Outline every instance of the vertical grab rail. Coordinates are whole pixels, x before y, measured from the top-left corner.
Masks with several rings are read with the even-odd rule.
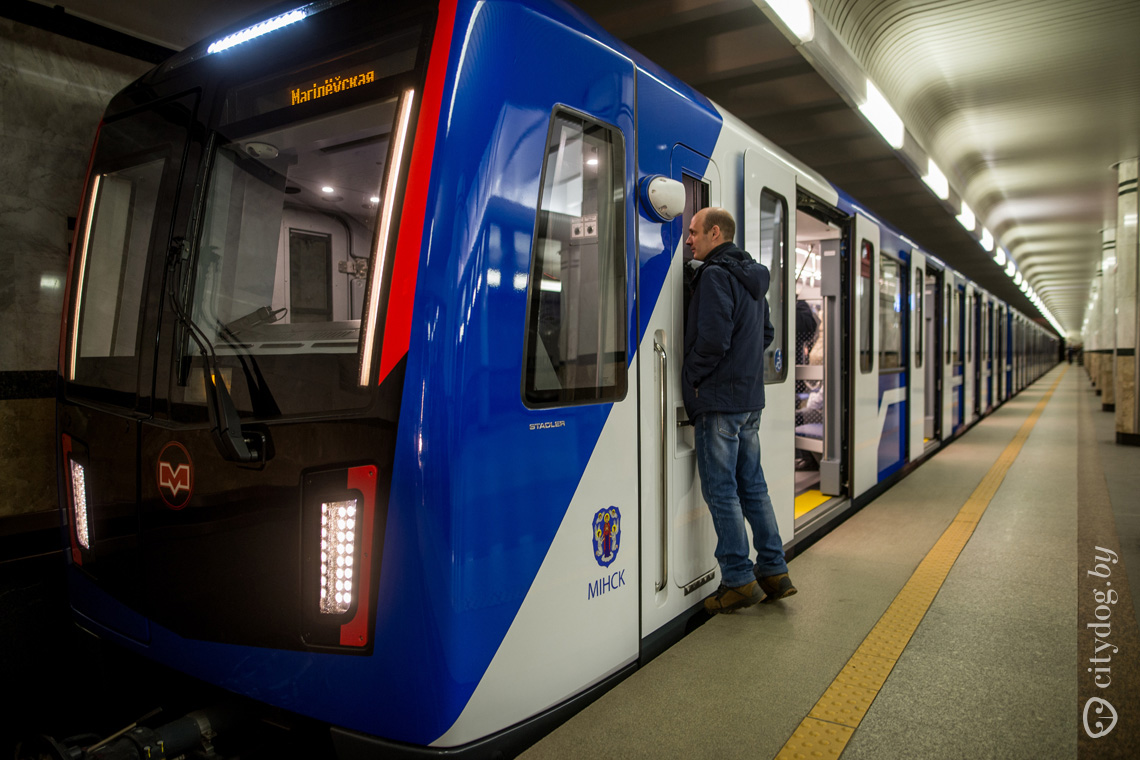
[[[654,342],[654,350],[657,356],[660,380],[659,407],[661,470],[661,557],[660,580],[656,585],[656,591],[661,591],[666,587],[668,578],[668,509],[669,504],[668,435],[668,396],[667,355],[666,350],[660,341],[660,332]]]

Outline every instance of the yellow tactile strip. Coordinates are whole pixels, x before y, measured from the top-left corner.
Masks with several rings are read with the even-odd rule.
[[[1065,367],[1053,385],[1040,401],[983,479],[859,647],[777,755],[776,760],[805,760],[809,758],[838,758],[866,713],[932,602],[957,558],[967,542],[1067,370]]]

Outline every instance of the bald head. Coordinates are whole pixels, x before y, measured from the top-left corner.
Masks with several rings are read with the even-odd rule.
[[[724,243],[733,241],[735,233],[735,223],[733,218],[727,210],[717,207],[713,207],[699,210],[693,217],[690,223],[689,236],[686,242],[692,251],[695,259],[703,261],[712,250]]]

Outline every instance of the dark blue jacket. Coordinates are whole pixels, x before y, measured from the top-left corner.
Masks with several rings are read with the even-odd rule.
[[[724,243],[711,252],[696,273],[686,321],[682,378],[683,401],[690,420],[705,412],[751,412],[764,408],[764,351],[775,337],[766,297],[770,279],[769,270],[731,243]]]

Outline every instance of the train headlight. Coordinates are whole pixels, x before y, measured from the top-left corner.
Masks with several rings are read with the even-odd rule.
[[[301,612],[304,617],[302,639],[309,647],[347,649],[363,653],[370,650],[374,616],[375,592],[379,566],[375,553],[383,543],[384,507],[377,504],[379,469],[373,465],[362,465],[305,474],[303,481],[301,525],[302,535]]]
[[[351,608],[358,584],[354,582],[355,559],[357,543],[357,499],[321,503],[320,577],[319,608],[321,614],[344,614]]]
[[[69,460],[70,464],[72,507],[76,538],[82,549],[90,549],[90,533],[87,506],[87,498],[84,466],[74,460]]]

